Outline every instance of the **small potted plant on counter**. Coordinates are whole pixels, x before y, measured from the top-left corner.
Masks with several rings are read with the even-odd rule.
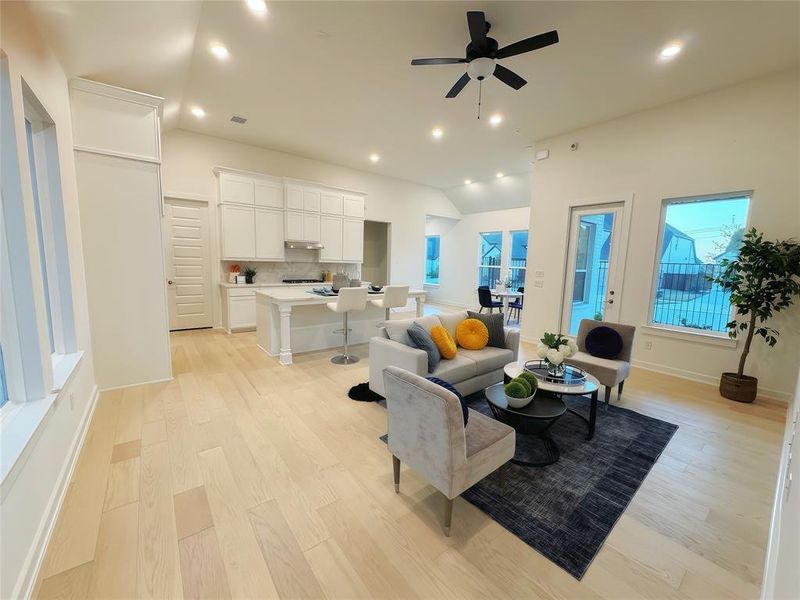
[[[254,283],[254,279],[256,275],[257,270],[250,266],[246,266],[243,271],[245,277],[245,281],[248,285]]]
[[[779,332],[773,328],[766,326],[766,322],[776,313],[789,307],[800,292],[800,244],[792,240],[778,241],[765,241],[762,234],[754,228],[744,235],[738,258],[721,261],[722,270],[719,275],[709,279],[724,290],[730,292],[730,302],[736,309],[735,317],[727,325],[729,337],[735,339],[744,334],[745,342],[736,373],[726,372],[722,374],[719,389],[722,396],[740,402],[753,402],[757,394],[758,379],[743,373],[754,335],[762,336],[770,348],[776,344]]]

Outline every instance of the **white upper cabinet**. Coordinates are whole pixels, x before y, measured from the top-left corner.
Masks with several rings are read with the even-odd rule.
[[[343,200],[343,213],[345,217],[350,217],[358,219],[364,219],[365,213],[365,204],[363,196],[348,195],[344,195]]]
[[[321,214],[336,215],[342,216],[343,212],[343,195],[340,193],[324,191],[321,194]]]
[[[343,225],[342,260],[346,262],[363,262],[364,228],[363,220],[344,218]]]
[[[308,213],[303,215],[303,232],[304,236],[302,240],[318,242],[320,239],[320,215]]]
[[[286,210],[285,213],[285,240],[289,240],[293,241],[298,240],[304,240],[303,215],[304,213]]]
[[[288,210],[303,210],[303,188],[296,185],[286,185],[285,190],[285,208]]]
[[[283,188],[282,183],[263,180],[254,180],[255,206],[268,207],[278,209],[283,209],[284,205],[283,192]]]
[[[321,193],[318,189],[303,189],[303,210],[309,212],[313,212],[320,213]]]
[[[250,205],[254,204],[254,180],[251,178],[223,172],[220,176],[220,202],[225,203],[229,203],[246,204]]]
[[[342,216],[321,215],[321,230],[320,241],[324,247],[320,252],[320,261],[342,261],[343,224]]]
[[[221,250],[223,259],[242,259],[253,258],[256,254],[255,231],[255,216],[253,207],[240,206],[227,204],[222,204],[221,209]]]
[[[282,210],[256,207],[255,212],[255,258],[263,260],[284,260],[285,256],[284,245],[284,215]]]

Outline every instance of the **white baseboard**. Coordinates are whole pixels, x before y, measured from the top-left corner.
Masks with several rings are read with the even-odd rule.
[[[144,385],[146,385],[171,381],[175,378],[172,377],[165,378],[149,381],[133,383],[123,385],[103,388],[99,391],[102,392],[117,390]]]
[[[95,385],[89,402],[81,419],[81,423],[71,445],[55,486],[35,536],[35,540],[24,563],[12,596],[16,598],[30,598],[44,561],[46,550],[48,546],[67,492],[69,482],[72,476],[95,410],[99,393],[98,387]]]
[[[716,386],[719,384],[719,375],[713,376],[688,370],[658,364],[639,360],[634,360],[631,364],[635,367],[654,372],[676,376],[685,379]],[[758,392],[757,396],[789,404],[791,398],[791,393],[759,386]]]

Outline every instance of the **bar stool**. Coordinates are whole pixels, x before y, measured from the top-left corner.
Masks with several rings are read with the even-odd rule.
[[[407,304],[409,289],[409,285],[391,285],[383,287],[383,297],[369,301],[374,305],[385,309],[385,321],[390,320],[390,312],[391,308],[403,307]]]
[[[350,364],[358,362],[360,360],[357,356],[348,354],[348,313],[351,311],[361,311],[365,310],[367,301],[368,291],[366,287],[357,287],[351,288],[345,287],[339,289],[336,302],[327,303],[327,307],[332,311],[343,314],[343,327],[344,349],[343,354],[337,355],[332,358],[331,362],[335,364]]]

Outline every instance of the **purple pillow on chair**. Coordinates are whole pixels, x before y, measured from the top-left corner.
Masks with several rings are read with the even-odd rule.
[[[609,359],[616,359],[622,351],[623,343],[621,335],[615,330],[606,326],[598,326],[591,330],[587,335],[584,342],[585,348],[590,355],[600,358]]]

